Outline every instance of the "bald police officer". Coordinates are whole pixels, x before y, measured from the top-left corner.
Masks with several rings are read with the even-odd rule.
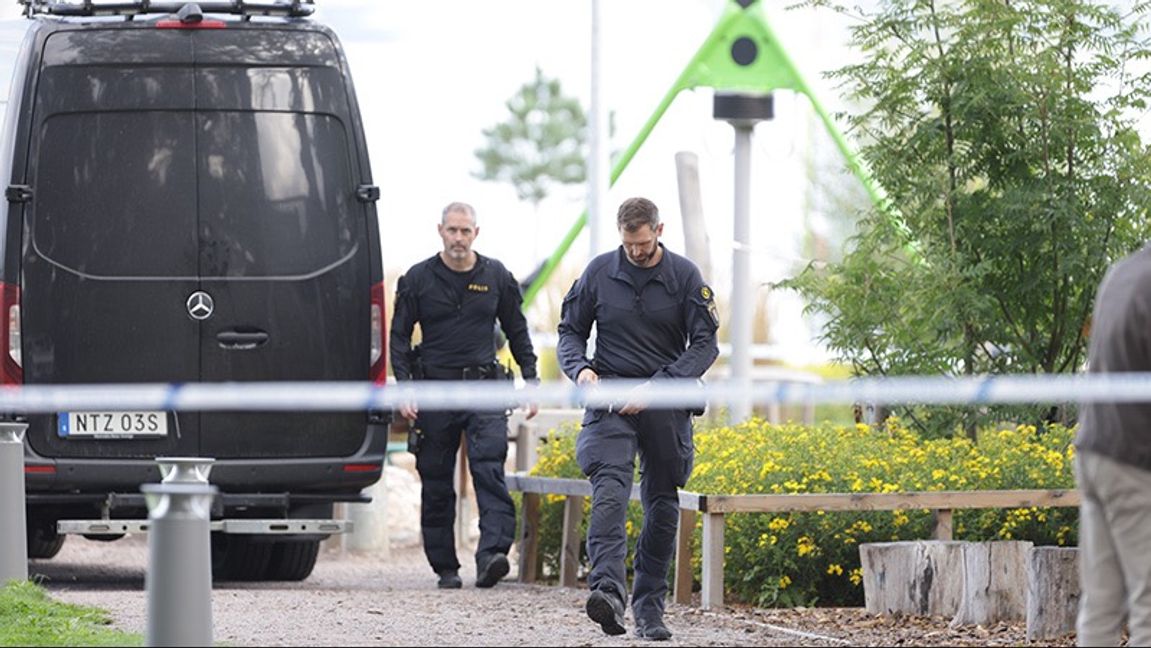
[[[631,198],[623,202],[616,216],[622,247],[593,259],[564,299],[557,352],[564,374],[582,386],[616,378],[646,380],[700,378],[716,359],[718,318],[711,289],[705,284],[697,267],[689,260],[667,250],[659,241],[663,228],[656,205],[646,198]],[[609,635],[625,634],[624,613],[627,596],[625,561],[627,548],[626,515],[637,451],[640,459],[641,491],[644,521],[635,553],[632,609],[638,638],[667,641],[673,635],[663,622],[668,576],[678,521],[678,491],[690,476],[694,457],[691,411],[647,409],[643,396],[644,382],[621,407],[586,410],[577,444],[577,461],[592,483],[593,492],[587,544],[591,567],[586,613]],[[594,359],[587,359],[587,342],[593,323],[597,330]]]
[[[413,267],[398,280],[390,337],[390,358],[396,380],[488,380],[508,377],[496,360],[495,325],[498,320],[525,381],[537,382],[537,360],[521,308],[522,296],[516,279],[499,261],[477,254],[471,247],[479,232],[474,208],[466,203],[454,202],[444,208],[438,229],[444,250]],[[423,436],[417,447],[412,447],[421,481],[421,530],[426,557],[438,577],[439,588],[461,588],[454,532],[456,494],[452,478],[461,435],[466,434],[466,445],[479,512],[480,539],[476,551],[476,587],[492,587],[510,570],[507,554],[515,537],[515,509],[504,479],[504,466],[508,451],[506,410],[420,412],[415,404],[405,404],[399,411]],[[412,353],[411,338],[416,323],[420,323],[422,334],[418,355]],[[527,418],[533,418],[539,407],[530,403]]]

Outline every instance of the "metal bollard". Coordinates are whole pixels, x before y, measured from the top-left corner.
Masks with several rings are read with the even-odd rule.
[[[24,449],[23,440],[28,423],[10,422],[0,422],[0,588],[10,580],[27,581],[27,548],[24,470]]]
[[[210,516],[212,498],[217,490],[206,481],[213,459],[177,458],[157,458],[163,478],[161,484],[145,484],[141,486],[149,507],[149,564],[146,576],[148,611],[146,642],[148,646],[211,646],[212,642]]]

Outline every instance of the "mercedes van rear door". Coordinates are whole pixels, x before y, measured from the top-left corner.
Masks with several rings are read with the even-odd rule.
[[[29,384],[140,383],[180,383],[200,379],[200,324],[188,315],[187,299],[199,289],[198,211],[196,201],[196,125],[191,53],[187,40],[168,38],[152,29],[51,31],[45,38],[30,125],[26,183],[33,189],[26,210],[20,302],[24,381]],[[118,411],[77,411],[31,416],[27,443],[44,457],[138,458],[196,453],[197,413]]]
[[[334,41],[325,31],[297,29],[257,29],[231,24],[228,29],[195,31],[198,185],[200,271],[203,290],[213,298],[214,312],[202,322],[202,381],[367,381],[369,372],[370,260],[367,207],[355,198],[360,175],[355,132],[341,59]],[[367,429],[366,412],[208,412],[201,413],[200,454],[216,458],[349,457],[363,446]]]

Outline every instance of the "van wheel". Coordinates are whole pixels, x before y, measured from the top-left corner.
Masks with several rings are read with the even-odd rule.
[[[28,520],[26,532],[28,558],[49,559],[57,555],[68,536],[59,534],[55,530],[56,522],[52,520],[44,521],[36,521]]]
[[[214,579],[224,581],[257,581],[265,579],[274,544],[267,542],[256,542],[252,536],[220,534],[212,544],[212,562]]]
[[[305,541],[280,542],[274,543],[274,547],[267,571],[267,579],[277,581],[300,581],[306,579],[312,572],[317,561],[320,544],[319,540]]]

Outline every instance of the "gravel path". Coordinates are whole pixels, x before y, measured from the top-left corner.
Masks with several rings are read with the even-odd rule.
[[[527,585],[508,580],[487,591],[473,587],[474,570],[462,569],[465,585],[461,590],[439,591],[418,547],[391,550],[387,557],[325,549],[313,575],[302,583],[217,583],[213,592],[214,638],[219,643],[238,646],[332,646],[399,645],[422,646],[633,646],[639,641],[632,636],[608,637],[582,611],[587,590],[545,585]],[[855,608],[782,610],[725,607],[713,613],[672,603],[666,619],[675,635],[670,645],[713,646],[813,646],[873,645],[1026,646],[1023,624],[948,628],[947,619],[873,617]],[[146,625],[144,576],[147,560],[146,537],[131,537],[112,543],[95,542],[71,537],[56,559],[30,561],[30,572],[59,600],[108,609],[118,629],[143,633]],[[1072,638],[1043,645],[1073,646]]]
[[[439,591],[418,547],[391,552],[387,561],[367,555],[325,551],[313,575],[303,583],[217,583],[212,595],[215,641],[232,645],[452,645],[525,646],[548,645],[606,646],[634,644],[633,636],[607,637],[583,613],[586,591],[545,585],[525,585],[506,580],[488,591],[473,587],[474,570],[462,569],[466,587],[452,591]],[[146,623],[145,571],[147,559],[146,538],[135,537],[104,544],[70,537],[60,555],[49,561],[31,561],[31,571],[60,600],[108,609],[120,629],[143,633]],[[814,641],[737,620],[728,615],[704,615],[689,607],[673,606],[667,619],[675,634],[674,643],[703,646],[755,645],[843,645],[837,641]]]
[[[359,511],[358,527],[382,519],[388,520],[386,550],[351,551],[344,543],[327,541],[312,577],[301,583],[216,583],[212,595],[215,642],[235,646],[353,646],[376,645],[438,646],[620,646],[641,643],[631,635],[608,637],[583,612],[587,589],[521,584],[509,579],[488,590],[474,588],[474,568],[467,565],[470,551],[461,549],[463,590],[440,591],[418,545],[418,482],[410,470],[388,465],[385,477],[388,489],[375,492],[379,509],[372,518]],[[675,634],[671,645],[712,646],[758,645],[763,646],[1027,646],[1023,623],[949,628],[947,618],[898,618],[870,616],[857,607],[773,610],[728,606],[713,612],[671,603],[665,619]],[[109,543],[70,537],[55,559],[30,561],[30,577],[39,581],[59,600],[103,608],[109,612],[117,628],[144,634],[147,616],[144,580],[148,553],[146,536],[136,536]],[[1072,646],[1073,637],[1043,645]]]

